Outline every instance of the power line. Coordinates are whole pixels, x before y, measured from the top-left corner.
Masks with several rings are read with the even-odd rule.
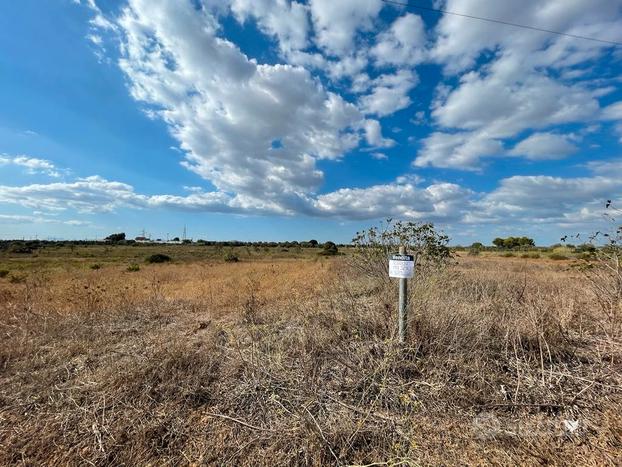
[[[418,5],[407,2],[401,2],[393,0],[380,0],[385,3],[397,5],[450,15],[458,16],[483,21],[500,24],[547,33],[563,36],[613,45],[622,46],[622,42],[613,41],[578,35],[552,30],[516,23],[495,19],[465,14]]]

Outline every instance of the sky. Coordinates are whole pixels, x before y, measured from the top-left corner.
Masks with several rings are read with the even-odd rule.
[[[491,0],[410,0],[410,6],[373,0],[24,0],[0,3],[0,238],[35,238],[92,239],[123,231],[131,238],[145,232],[154,238],[181,236],[185,225],[189,238],[215,240],[309,240],[348,242],[356,232],[388,218],[433,223],[451,237],[452,244],[489,243],[497,236],[528,235],[539,244],[557,243],[561,236],[603,229],[605,201],[622,204],[622,44],[622,0],[532,0],[519,2]],[[601,40],[595,41],[463,17],[448,12],[477,16]],[[418,6],[445,10],[441,14]]]

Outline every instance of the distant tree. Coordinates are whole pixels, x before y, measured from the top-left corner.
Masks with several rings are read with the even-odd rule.
[[[106,242],[113,243],[118,243],[123,241],[127,238],[125,233],[115,233],[108,236],[104,239]]]
[[[308,242],[312,248],[313,246],[314,248],[318,246],[318,244],[319,244],[317,240],[313,239]]]
[[[180,238],[178,237],[174,237],[172,240],[172,241],[179,242],[180,240]]]
[[[339,254],[338,253],[338,248],[337,246],[334,242],[330,241],[326,241],[328,242],[324,243],[322,252],[320,254],[327,256],[331,256]]]
[[[500,248],[504,247],[504,243],[505,243],[503,238],[497,237],[492,241],[493,245],[499,248]]]
[[[193,242],[189,239],[185,239],[181,242],[184,244],[190,244]]]
[[[473,249],[480,250],[484,248],[484,245],[480,242],[474,242],[471,246],[470,248]]]
[[[493,243],[496,247],[501,248],[511,249],[518,248],[525,248],[534,247],[535,243],[533,239],[526,237],[515,237],[511,236],[506,238],[494,238]]]

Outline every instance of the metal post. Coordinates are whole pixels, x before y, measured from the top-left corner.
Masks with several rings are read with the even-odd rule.
[[[398,321],[398,338],[400,343],[404,343],[406,339],[407,329],[407,278],[399,278],[399,298]],[[400,254],[406,254],[405,246],[400,246],[399,251]]]

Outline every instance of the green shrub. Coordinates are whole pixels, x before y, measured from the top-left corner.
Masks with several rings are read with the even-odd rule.
[[[1,270],[0,271],[0,278],[4,278],[4,277],[8,276],[9,272],[8,270],[3,269]]]
[[[127,272],[136,272],[140,271],[140,266],[137,264],[131,264],[126,268]]]
[[[530,253],[529,256],[529,258],[534,259],[539,259],[541,257],[539,253]]]
[[[148,257],[147,260],[148,263],[163,263],[170,262],[171,258],[167,255],[163,254],[155,254]]]
[[[233,263],[234,262],[238,262],[239,260],[238,256],[231,252],[227,252],[224,257],[224,261],[227,262]]]
[[[550,255],[549,258],[553,260],[566,260],[569,258],[566,256],[558,253],[554,253]]]
[[[468,255],[471,256],[479,256],[481,252],[480,249],[471,247],[468,251]]]
[[[503,257],[515,257],[515,254],[511,252],[507,252],[500,255]]]
[[[338,249],[337,245],[333,242],[332,241],[328,241],[323,245],[323,249],[322,250],[319,254],[325,256],[333,256],[338,254]]]
[[[94,270],[98,270],[102,267],[98,264],[92,264],[90,267],[90,269]]]

